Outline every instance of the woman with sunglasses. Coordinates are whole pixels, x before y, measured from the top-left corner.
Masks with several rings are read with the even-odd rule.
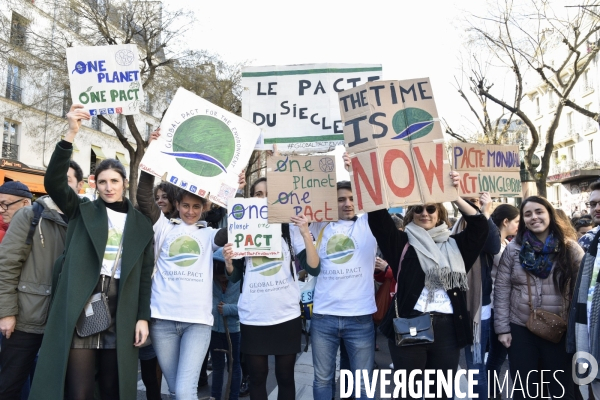
[[[526,327],[531,312],[540,309],[560,315],[566,321],[574,286],[583,252],[574,240],[566,238],[564,222],[558,217],[555,210],[547,200],[541,197],[531,196],[521,204],[520,219],[516,237],[506,248],[499,263],[495,284],[494,303],[494,326],[500,342],[507,348],[511,375],[514,382],[517,372],[523,381],[523,391],[514,391],[513,398],[542,398],[539,388],[540,378],[548,383],[548,393],[554,398],[573,398],[573,388],[570,371],[571,357],[566,351],[564,334],[558,343],[554,343],[533,333]],[[545,370],[545,375],[538,371]]]
[[[390,265],[398,283],[396,295],[380,329],[387,337],[394,370],[405,370],[408,377],[413,370],[451,370],[454,377],[458,367],[460,350],[473,342],[472,329],[466,303],[467,274],[480,253],[487,238],[488,226],[486,218],[464,200],[457,195],[455,203],[467,222],[467,227],[457,235],[450,234],[447,211],[441,203],[421,205],[410,207],[405,217],[405,232],[397,230],[387,210],[381,210],[369,213],[369,225],[383,255]],[[434,343],[396,347],[392,318],[412,318],[427,312],[431,314],[434,333]],[[451,176],[454,186],[458,187],[460,175],[452,171]],[[431,386],[430,393],[437,393],[437,387]]]

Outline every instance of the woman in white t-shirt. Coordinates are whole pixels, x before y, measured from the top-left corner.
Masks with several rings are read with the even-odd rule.
[[[248,257],[238,260],[231,260],[232,248],[225,246],[224,251],[229,279],[234,282],[243,278],[242,291],[238,302],[241,336],[241,353],[244,353],[250,376],[250,396],[252,400],[267,400],[266,381],[268,373],[268,355],[275,355],[275,365],[279,400],[291,400],[295,399],[294,366],[297,353],[301,351],[300,293],[293,258],[295,253],[302,266],[308,265],[314,268],[319,266],[319,259],[313,243],[313,239],[308,229],[308,221],[305,215],[291,217],[292,226],[282,223],[282,247],[283,257],[276,259],[260,257]],[[267,185],[266,178],[259,178],[250,188],[251,197],[265,198],[267,194]]]
[[[138,204],[141,212],[148,217],[154,225],[155,251],[155,267],[152,283],[150,336],[162,370],[168,384],[170,393],[180,400],[197,399],[197,385],[203,361],[208,350],[213,322],[212,308],[213,252],[227,243],[227,231],[208,228],[200,221],[206,201],[202,198],[184,190],[179,191],[176,201],[177,218],[168,219],[157,205],[152,194],[153,176],[142,170],[140,177],[137,195]],[[156,139],[161,134],[157,131],[152,134],[151,139]]]

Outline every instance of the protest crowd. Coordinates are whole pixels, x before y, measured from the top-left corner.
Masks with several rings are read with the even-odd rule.
[[[295,366],[298,355],[311,346],[314,370],[313,399],[329,400],[341,395],[336,382],[338,353],[341,371],[365,371],[362,376],[373,377],[377,335],[387,338],[391,371],[426,371],[457,376],[461,353],[478,380],[472,391],[481,399],[501,398],[500,373],[507,360],[511,381],[522,385],[511,398],[587,398],[600,399],[600,372],[581,389],[573,379],[575,353],[586,352],[600,360],[600,253],[600,181],[591,184],[587,213],[568,216],[541,196],[528,196],[517,206],[501,200],[497,190],[471,190],[467,176],[474,173],[460,159],[474,149],[467,146],[453,149],[454,169],[447,163],[434,172],[431,162],[448,158],[439,142],[424,139],[436,118],[432,105],[404,121],[376,109],[434,101],[427,81],[396,82],[378,86],[376,80],[340,93],[343,130],[347,152],[342,158],[353,182],[336,179],[333,157],[290,154],[275,148],[266,163],[266,175],[247,183],[243,172],[250,150],[237,145],[228,162],[239,164],[234,169],[200,146],[228,147],[217,125],[189,114],[189,148],[180,148],[167,122],[150,134],[138,182],[129,182],[126,168],[119,160],[106,158],[95,167],[96,192],[93,198],[80,195],[84,179],[81,167],[71,159],[82,122],[92,118],[88,108],[74,103],[66,116],[69,128],[54,149],[43,180],[47,194],[36,199],[22,182],[9,181],[0,186],[0,213],[3,225],[0,235],[0,400],[105,400],[137,398],[138,368],[149,400],[160,399],[163,375],[173,400],[197,399],[198,388],[206,385],[209,360],[212,369],[211,398],[266,400],[270,356],[274,356],[279,400],[296,399]],[[208,178],[226,174],[229,183],[207,191],[158,168],[174,160],[193,174],[215,169]],[[514,152],[504,152],[486,180],[521,188],[503,175],[515,172]],[[344,398],[372,398],[365,377]],[[399,398],[422,398],[417,389],[426,382],[421,374]],[[435,378],[428,389],[438,398],[455,398]],[[398,146],[383,142],[389,124],[405,142]],[[401,214],[387,210],[409,198]],[[127,197],[127,188],[137,184],[136,201]],[[381,131],[367,133],[366,120]],[[378,162],[395,168],[376,172]],[[425,113],[432,121],[412,123]],[[399,184],[399,175],[411,176],[408,183]],[[250,198],[242,198],[247,184]]]

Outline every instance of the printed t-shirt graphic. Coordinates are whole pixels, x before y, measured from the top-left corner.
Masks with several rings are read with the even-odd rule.
[[[238,311],[240,322],[247,325],[266,326],[282,323],[298,317],[300,313],[299,303],[300,299],[300,292],[294,265],[292,266],[293,274],[290,270],[291,257],[288,245],[282,237],[282,251],[283,257],[278,258],[256,257],[245,257],[245,273],[242,291],[238,303]],[[293,247],[296,254],[304,248],[299,249],[299,243],[303,243],[303,238],[295,226],[290,226],[290,235]]]
[[[373,277],[377,245],[369,227],[367,214],[363,214],[354,221],[340,221],[329,223],[312,223],[310,229],[314,238],[318,238],[321,229],[325,227],[320,245],[317,250],[321,263],[321,271],[317,279],[314,296],[313,313],[340,316],[354,316],[371,314],[376,311]]]
[[[182,222],[178,225],[171,224],[167,218],[161,215],[154,227],[156,241],[162,244],[156,265],[157,269],[153,279],[151,301],[151,314],[153,318],[213,325],[212,306],[213,252],[219,247],[214,245],[214,238],[218,230],[210,228],[199,228],[194,225],[188,225]]]
[[[107,241],[102,263],[101,274],[111,277],[118,250],[124,230],[127,217],[127,213],[120,213],[107,208],[108,224],[108,234]],[[121,260],[119,260],[114,277],[116,279],[120,279],[121,267]]]

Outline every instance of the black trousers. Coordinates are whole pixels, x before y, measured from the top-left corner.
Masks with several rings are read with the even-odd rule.
[[[2,337],[2,349],[0,352],[0,399],[5,400],[20,400],[22,387],[28,378],[31,371],[37,354],[41,346],[43,334],[35,334],[14,330],[9,339]]]
[[[460,350],[457,340],[452,315],[434,315],[433,319],[434,339],[434,344],[418,345],[400,347],[396,346],[394,341],[388,339],[388,344],[395,371],[402,370],[406,370],[406,379],[409,376],[411,371],[417,369],[422,370],[429,369],[442,370],[444,371],[451,370],[453,379],[458,369]],[[437,393],[437,388],[435,385],[430,387],[429,393]],[[406,398],[412,398],[407,389]],[[448,397],[439,397],[442,399],[453,398],[452,395]],[[398,398],[403,398],[401,391]],[[423,392],[426,390],[423,385]],[[416,397],[416,399],[421,399],[421,397]]]
[[[512,340],[508,352],[510,371],[513,382],[517,387],[521,387],[526,391],[514,390],[513,395],[513,400],[524,399],[541,399],[540,389],[542,378],[552,398],[574,399],[574,389],[571,379],[571,360],[572,356],[565,351],[565,337],[558,343],[552,343],[533,334],[525,327],[510,323]],[[517,373],[519,374],[520,384],[515,383]],[[540,370],[544,371],[543,376]]]

